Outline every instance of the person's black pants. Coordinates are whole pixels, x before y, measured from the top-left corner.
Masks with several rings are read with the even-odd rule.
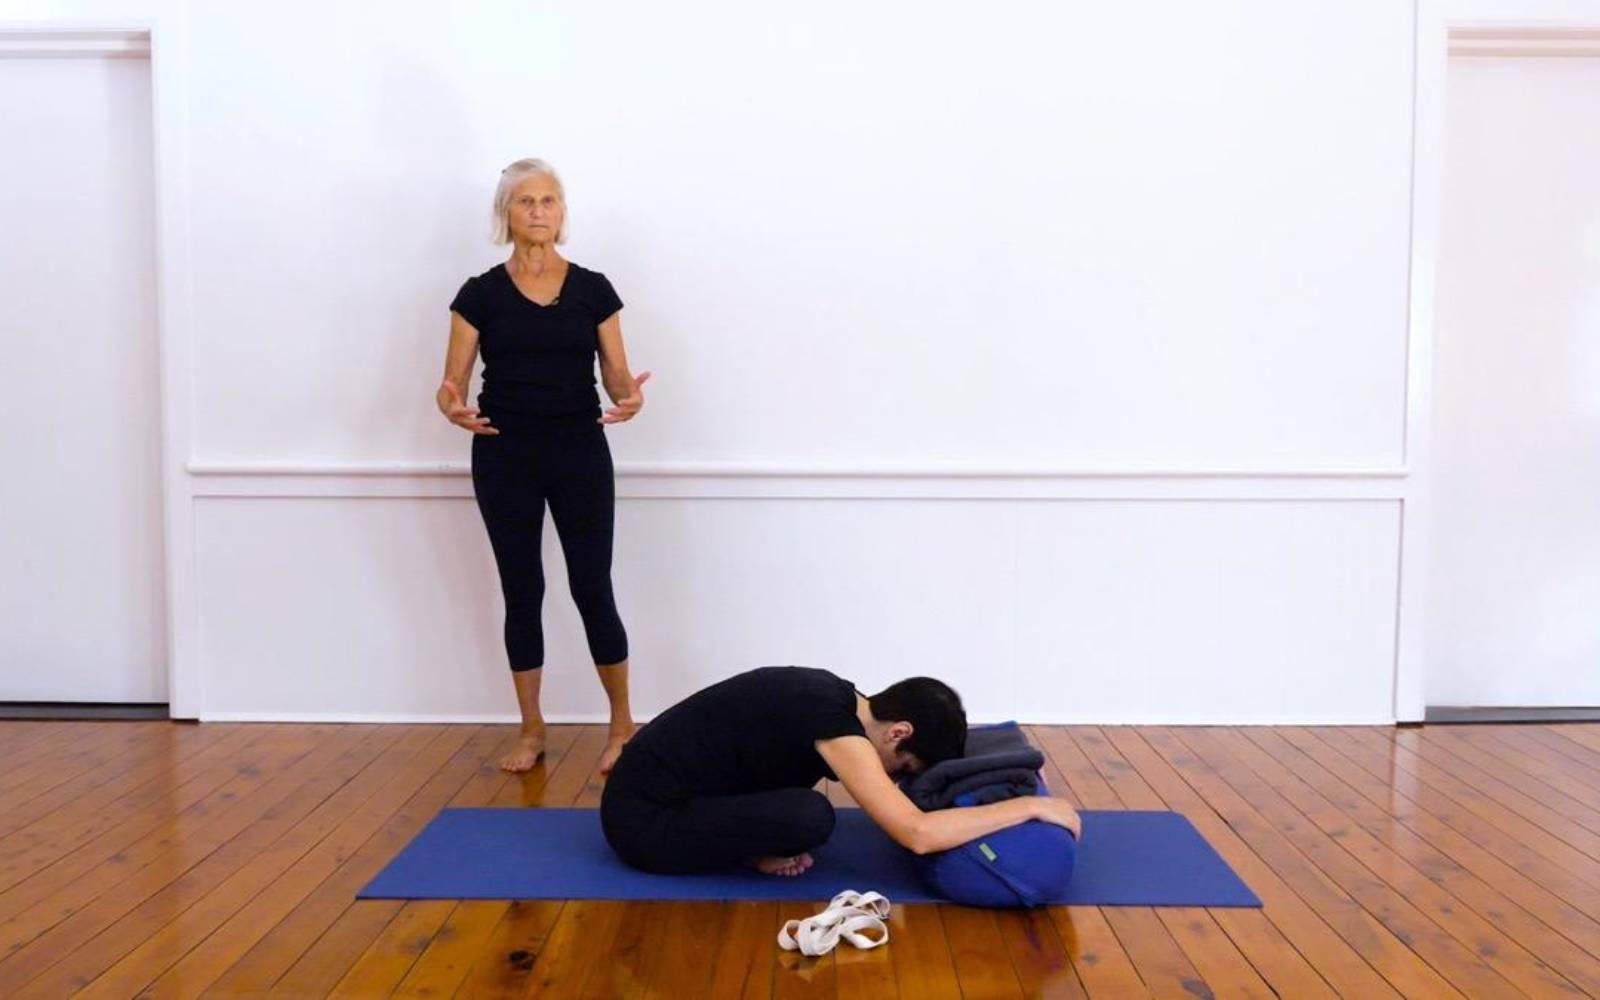
[[[570,590],[583,622],[594,663],[608,666],[628,659],[627,636],[614,602],[611,577],[615,499],[613,465],[603,428],[591,414],[568,417],[525,418],[505,424],[495,419],[498,435],[475,435],[472,444],[472,475],[476,499],[490,538],[499,572],[506,611],[504,635],[511,670],[520,671],[544,666],[544,648],[541,613],[544,584],[541,549],[544,510],[547,502],[564,552]]]
[[[761,857],[788,857],[817,848],[830,837],[836,820],[833,808],[822,794],[810,788],[789,788],[724,796],[682,797],[672,781],[644,753],[631,746],[625,748],[603,790],[600,813],[603,831],[609,844],[626,863],[641,870],[662,874],[712,872],[737,867]]]

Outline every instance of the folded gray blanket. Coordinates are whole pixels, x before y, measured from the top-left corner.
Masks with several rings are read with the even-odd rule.
[[[1037,793],[1038,773],[1044,762],[1043,754],[1031,746],[1018,725],[1008,725],[969,728],[964,757],[942,762],[902,784],[903,791],[924,811],[952,807],[959,796],[971,794],[974,805]]]

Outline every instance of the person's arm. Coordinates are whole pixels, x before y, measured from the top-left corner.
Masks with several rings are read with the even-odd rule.
[[[614,406],[600,417],[602,423],[622,422],[633,418],[642,408],[644,401],[641,386],[651,376],[649,371],[640,373],[636,378],[629,373],[618,313],[614,313],[598,326],[598,347],[601,381]]]
[[[451,422],[478,434],[499,434],[498,430],[490,427],[488,418],[482,417],[478,409],[467,405],[468,383],[477,357],[479,336],[477,329],[457,313],[452,312],[450,334],[446,357],[444,378],[436,393],[436,406]]]
[[[816,742],[817,751],[861,807],[896,842],[915,853],[926,854],[946,850],[1031,819],[1041,819],[1069,829],[1076,837],[1082,830],[1076,811],[1063,800],[1037,796],[1024,796],[980,806],[951,808],[925,812],[909,799],[889,777],[872,745],[864,737],[850,736]]]

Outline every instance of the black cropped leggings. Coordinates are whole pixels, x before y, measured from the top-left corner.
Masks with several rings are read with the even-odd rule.
[[[813,789],[796,787],[718,796],[684,797],[675,782],[650,762],[649,757],[631,746],[625,747],[602,792],[600,812],[603,835],[622,860],[633,867],[659,874],[680,874],[724,871],[763,857],[789,857],[815,849],[828,840],[835,826],[835,812],[825,796]]]
[[[544,666],[544,647],[541,616],[544,582],[541,552],[544,509],[548,503],[566,561],[570,591],[582,618],[590,652],[596,665],[612,665],[628,658],[627,636],[615,604],[611,581],[615,498],[613,465],[604,430],[593,415],[524,419],[506,424],[494,420],[500,434],[473,436],[472,475],[477,502],[489,536],[499,572],[506,610],[504,635],[510,667],[515,672]]]

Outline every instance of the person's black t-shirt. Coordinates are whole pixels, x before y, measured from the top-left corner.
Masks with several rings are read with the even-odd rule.
[[[798,667],[764,667],[740,674],[698,692],[659,715],[633,737],[626,752],[648,761],[656,778],[652,793],[679,799],[813,786],[820,778],[835,778],[815,749],[818,740],[866,733],[856,713],[855,685],[824,670]]]
[[[466,281],[449,307],[479,331],[479,350],[484,360],[483,385],[477,405],[493,424],[497,417],[593,415],[600,409],[594,373],[598,325],[622,308],[622,302],[604,275],[570,262],[561,289],[549,305],[543,306],[526,297],[516,286],[503,263]]]

